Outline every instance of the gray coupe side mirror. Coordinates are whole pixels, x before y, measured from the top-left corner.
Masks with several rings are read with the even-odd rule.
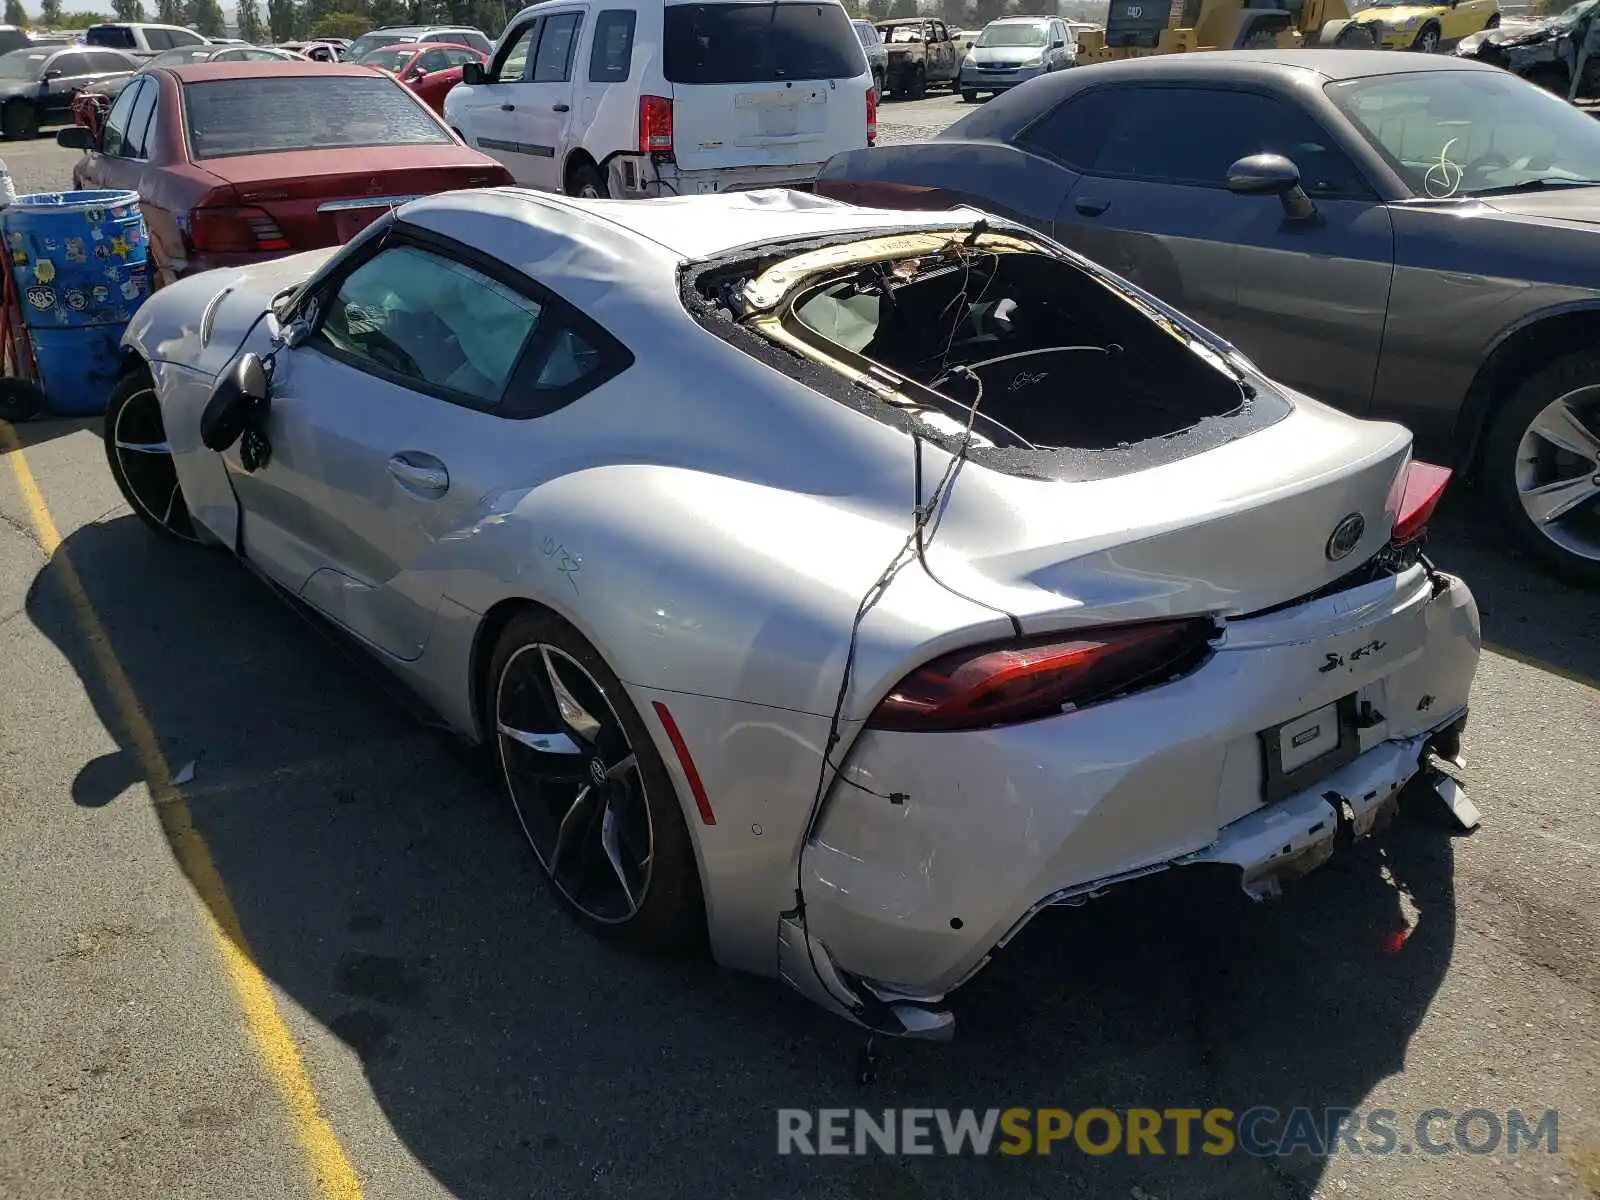
[[[1293,162],[1282,155],[1264,153],[1243,157],[1228,168],[1226,183],[1229,190],[1238,195],[1252,196],[1270,194],[1278,195],[1289,219],[1304,220],[1316,214],[1315,206],[1302,188],[1299,170]]]
[[[266,368],[257,354],[247,352],[239,357],[218,379],[201,417],[200,428],[202,443],[209,449],[219,453],[228,449],[241,437],[255,413],[267,404],[269,386]]]

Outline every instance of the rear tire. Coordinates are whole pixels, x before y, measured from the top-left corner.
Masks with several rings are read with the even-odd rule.
[[[1582,351],[1567,355],[1528,376],[1514,391],[1491,425],[1480,462],[1483,479],[1500,515],[1522,548],[1550,571],[1582,587],[1600,587],[1600,352]],[[1579,501],[1552,519],[1542,517],[1563,500]]]
[[[46,396],[38,386],[26,380],[13,377],[0,378],[0,419],[12,423],[20,423],[31,419],[46,409]]]
[[[923,98],[926,94],[926,77],[924,69],[920,65],[913,67],[909,75],[909,82],[907,92],[909,98],[914,100]]]
[[[1275,48],[1277,43],[1277,33],[1273,30],[1264,29],[1252,32],[1246,39],[1241,49]]]
[[[543,873],[568,913],[594,936],[633,951],[679,955],[705,946],[704,906],[694,847],[673,782],[648,730],[618,678],[583,635],[553,613],[530,607],[512,618],[498,640],[483,683],[485,728],[500,780]]]
[[[38,137],[40,125],[37,109],[30,103],[23,100],[14,100],[7,103],[0,113],[0,130],[7,139],[16,141],[31,140]]]
[[[584,163],[573,170],[566,189],[568,195],[591,199],[609,199],[609,192],[606,184],[597,169]]]
[[[978,102],[978,91],[971,89],[961,89],[960,96],[962,102],[970,104]]]
[[[1412,47],[1415,51],[1429,54],[1437,52],[1440,46],[1441,32],[1437,25],[1430,24],[1424,26],[1417,36]]]
[[[1336,48],[1361,49],[1369,49],[1376,48],[1377,40],[1371,30],[1359,25],[1347,25],[1338,35],[1335,42]]]
[[[111,473],[124,499],[143,522],[160,536],[179,542],[198,543],[200,539],[188,511],[165,432],[163,418],[153,380],[142,370],[123,378],[114,389],[105,414],[103,438]]]

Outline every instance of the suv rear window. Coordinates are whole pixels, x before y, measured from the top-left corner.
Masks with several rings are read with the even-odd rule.
[[[450,136],[412,94],[391,78],[344,76],[255,77],[184,84],[183,93],[191,153],[195,159],[325,148],[377,145],[449,144]]]
[[[666,6],[663,73],[668,81],[679,84],[704,85],[851,78],[867,72],[864,54],[842,7],[836,3],[787,3],[761,4],[689,4]]]
[[[132,30],[121,26],[106,25],[90,27],[85,33],[84,40],[88,45],[124,49],[133,49],[137,47],[136,39]]]

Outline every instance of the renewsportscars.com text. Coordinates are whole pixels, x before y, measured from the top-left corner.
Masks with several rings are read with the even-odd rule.
[[[1482,1108],[1432,1108],[1408,1117],[1389,1109],[1294,1108],[1284,1112],[1260,1105],[1241,1111],[1222,1108],[1090,1108],[1075,1112],[1059,1108],[959,1109],[778,1109],[778,1153],[808,1155],[959,1155],[1080,1153],[1090,1155],[1185,1155],[1279,1157],[1295,1154],[1369,1156],[1558,1152],[1558,1115],[1553,1109],[1526,1115],[1520,1108],[1501,1113]]]

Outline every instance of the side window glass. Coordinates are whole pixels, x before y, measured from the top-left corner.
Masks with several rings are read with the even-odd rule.
[[[130,113],[144,88],[145,80],[134,80],[130,86],[126,87],[113,104],[104,122],[100,149],[102,153],[113,156],[122,155]]]
[[[449,65],[448,59],[442,50],[431,50],[424,53],[419,59],[416,65],[417,69],[423,72],[431,72],[439,70]]]
[[[1094,164],[1106,134],[1106,127],[1114,117],[1118,102],[1112,90],[1084,92],[1064,102],[1024,129],[1017,137],[1018,144],[1079,171],[1089,170]]]
[[[129,116],[123,153],[127,158],[148,158],[149,152],[154,111],[156,107],[159,85],[153,80],[148,80],[140,87],[137,101]]]
[[[62,76],[70,78],[83,76],[89,73],[86,55],[81,54],[63,54],[54,59],[50,64],[50,69],[59,71]]]
[[[454,50],[441,51],[445,64],[452,67],[465,65],[466,63],[478,61],[478,56],[469,50],[458,49]]]
[[[348,275],[329,304],[317,338],[341,356],[386,377],[454,393],[481,407],[498,404],[527,340],[539,323],[542,306],[463,264],[413,247],[401,246],[381,252]]]
[[[1304,113],[1277,99],[1255,93],[1197,88],[1153,89],[1121,91],[1094,165],[1097,171],[1164,182],[1222,187],[1230,164],[1247,155],[1272,152],[1289,158],[1301,171],[1303,186],[1311,194],[1332,197],[1369,194],[1358,172],[1322,129]]]
[[[145,38],[149,49],[157,52],[173,48],[178,43],[166,29],[145,29]]]
[[[199,35],[193,33],[186,30],[173,30],[165,32],[170,41],[173,46],[181,46],[200,45],[204,44]]]
[[[635,10],[603,10],[597,15],[590,60],[589,77],[590,82],[620,82],[628,79],[631,69],[631,56],[636,20]]]
[[[534,18],[521,28],[502,47],[488,76],[490,82],[509,82],[523,79],[532,44],[537,35],[540,19]]]
[[[532,82],[564,82],[570,79],[570,66],[581,18],[576,12],[545,17],[544,28],[535,57]]]

